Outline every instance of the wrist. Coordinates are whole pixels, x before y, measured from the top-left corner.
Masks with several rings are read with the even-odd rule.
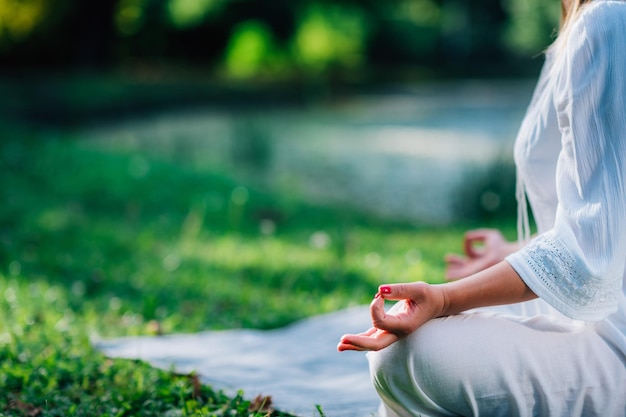
[[[446,283],[442,284],[436,284],[430,285],[436,293],[435,299],[437,300],[437,306],[433,318],[449,316],[451,310],[451,303],[449,291],[449,287],[450,283]]]
[[[441,295],[441,316],[454,315],[473,308],[516,303],[536,298],[535,294],[528,288],[524,282],[511,266],[506,261],[502,262],[464,279],[438,285]]]

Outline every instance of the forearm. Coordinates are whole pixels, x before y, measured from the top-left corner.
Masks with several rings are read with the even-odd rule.
[[[464,279],[439,285],[443,298],[443,307],[441,316],[453,315],[473,308],[516,303],[533,299],[537,297],[524,282],[508,262],[502,261],[495,265]]]
[[[530,290],[511,266],[505,260],[493,266],[461,280],[437,285],[430,285],[424,282],[417,282],[402,284],[390,284],[379,287],[379,291],[370,306],[373,326],[369,331],[356,335],[344,335],[338,346],[338,351],[351,350],[380,350],[395,342],[400,338],[409,334],[434,317],[453,315],[472,308],[521,302],[536,298],[535,294]],[[385,300],[404,300],[395,306],[396,310],[385,311]]]

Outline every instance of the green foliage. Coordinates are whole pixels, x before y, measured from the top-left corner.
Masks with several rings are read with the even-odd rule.
[[[541,52],[549,46],[551,40],[557,32],[561,8],[559,1],[527,0],[508,0],[504,3],[510,16],[510,21],[505,36],[505,41],[511,48],[515,52],[521,54],[537,54]]]
[[[243,398],[243,392],[231,398],[200,383],[196,375],[179,375],[153,368],[143,362],[107,359],[92,349],[83,320],[69,309],[71,295],[58,286],[52,286],[44,281],[30,281],[16,274],[10,279],[0,274],[0,295],[3,299],[0,308],[0,415],[23,416],[175,416],[219,416],[226,415],[263,417],[270,413],[250,410],[251,403]],[[272,413],[277,416],[286,414]]]
[[[132,415],[265,416],[265,412],[250,412],[251,403],[241,395],[231,398],[198,383],[196,376],[178,376],[137,362],[105,359],[89,345],[92,337],[183,332],[239,327],[274,328],[304,317],[368,302],[380,283],[422,279],[437,283],[442,279],[443,253],[460,247],[463,228],[424,228],[381,221],[338,208],[312,206],[281,195],[260,191],[211,170],[192,169],[174,161],[161,159],[153,154],[111,150],[94,143],[76,141],[62,134],[3,125],[6,135],[0,147],[0,315],[0,414],[55,416],[77,415],[128,416]]]
[[[168,15],[173,25],[180,29],[186,29],[201,24],[210,13],[216,13],[224,4],[226,0],[167,0],[167,9]]]
[[[385,25],[379,25],[389,32],[394,40],[392,45],[387,45],[388,48],[396,48],[404,52],[407,56],[420,58],[437,56],[442,40],[441,38],[445,22],[450,20],[449,13],[445,13],[441,6],[437,2],[430,0],[408,0],[396,2],[396,7],[383,9]]]
[[[28,37],[33,30],[44,21],[48,5],[46,0],[23,0],[19,1],[11,0],[0,0],[0,41],[4,41],[10,43],[17,43]]]
[[[26,276],[42,277],[64,288],[70,295],[70,306],[83,315],[94,318],[101,332],[143,333],[149,320],[159,320],[165,331],[191,331],[208,327],[275,327],[305,316],[330,311],[355,302],[366,302],[380,279],[399,279],[409,266],[403,256],[411,250],[428,251],[437,233],[424,231],[422,242],[414,241],[413,230],[402,228],[394,232],[390,227],[367,218],[330,209],[307,206],[287,198],[260,192],[215,173],[193,171],[146,155],[110,153],[72,142],[49,138],[10,142],[4,145],[3,168],[19,175],[1,175],[3,205],[0,223],[7,238],[0,243],[2,260],[5,265],[12,265]],[[441,265],[440,259],[425,257],[410,279],[435,277]],[[297,312],[283,302],[286,294],[300,306]],[[364,261],[370,255],[382,259],[375,266]],[[380,232],[387,235],[383,242],[378,241]]]
[[[320,72],[334,65],[346,67],[356,67],[364,61],[364,52],[368,27],[366,17],[362,10],[355,7],[350,7],[338,4],[318,4],[312,3],[301,14],[293,41],[295,61],[304,68],[313,72]]]
[[[473,64],[511,63],[535,55],[547,45],[558,22],[559,2],[534,0],[475,0],[471,2],[459,0],[402,0],[381,3],[368,0],[331,2],[320,0],[276,0],[269,3],[259,0],[108,0],[98,2],[98,8],[86,7],[78,0],[0,0],[0,55],[18,67],[37,64],[43,69],[52,64],[68,68],[77,64],[107,68],[112,64],[128,65],[142,63],[198,64],[213,74],[222,74],[239,79],[262,79],[285,80],[370,74],[377,70],[388,70],[396,65],[436,69],[443,65],[454,65],[458,72]]]
[[[321,74],[332,68],[356,68],[364,61],[367,28],[366,17],[361,9],[339,4],[317,4],[313,3],[302,8],[296,19],[296,28],[289,46],[280,44],[276,39],[271,27],[259,20],[251,20],[240,23],[234,27],[226,48],[225,63],[228,75],[237,78],[250,78],[262,76],[277,78],[286,73],[301,72],[310,75]]]
[[[118,32],[123,36],[132,36],[141,30],[145,23],[145,16],[148,0],[119,0],[115,13],[115,25]]]
[[[236,78],[249,78],[264,73],[274,73],[279,68],[280,62],[280,53],[270,29],[261,22],[252,20],[241,23],[234,28],[227,47],[225,61],[228,74]]]

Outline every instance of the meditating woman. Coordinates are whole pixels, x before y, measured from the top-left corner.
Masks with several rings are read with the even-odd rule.
[[[520,244],[507,243],[496,230],[479,230],[468,233],[465,240],[466,255],[448,257],[448,283],[433,286],[423,282],[382,285],[371,304],[373,328],[359,335],[344,335],[338,346],[339,350],[371,350],[368,356],[373,382],[382,400],[380,416],[626,416],[626,298],[624,291],[626,256],[626,0],[563,0],[563,19],[559,36],[547,52],[545,64],[515,144],[518,185]],[[530,204],[537,226],[537,235],[530,239],[526,198]],[[389,312],[385,312],[384,300],[399,300]]]

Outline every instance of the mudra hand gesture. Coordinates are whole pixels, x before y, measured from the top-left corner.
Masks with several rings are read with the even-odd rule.
[[[464,255],[452,254],[446,255],[445,260],[447,265],[445,276],[446,280],[455,280],[463,278],[488,268],[489,267],[496,264],[515,251],[518,247],[517,243],[511,243],[505,240],[501,232],[495,229],[479,229],[469,231],[465,234],[463,243]]]
[[[423,282],[388,285],[381,286],[370,306],[373,327],[361,334],[347,334],[342,337],[338,346],[338,351],[355,350],[359,351],[370,350],[380,350],[392,344],[402,337],[411,333],[429,320],[446,314],[449,310],[445,292],[441,286],[428,284]],[[499,231],[492,229],[478,229],[466,233],[464,240],[464,255],[446,255],[446,280],[454,281],[482,271],[497,264],[517,248],[517,244],[507,242]],[[384,308],[384,300],[400,300],[387,313]]]
[[[373,327],[364,333],[356,334],[347,334],[342,337],[338,346],[338,351],[355,350],[359,351],[372,350],[380,350],[394,343],[401,337],[409,334],[431,319],[437,317],[444,311],[445,299],[443,292],[435,285],[430,285],[423,282],[387,285],[381,286],[370,306]],[[386,313],[384,304],[386,300],[400,300]]]

